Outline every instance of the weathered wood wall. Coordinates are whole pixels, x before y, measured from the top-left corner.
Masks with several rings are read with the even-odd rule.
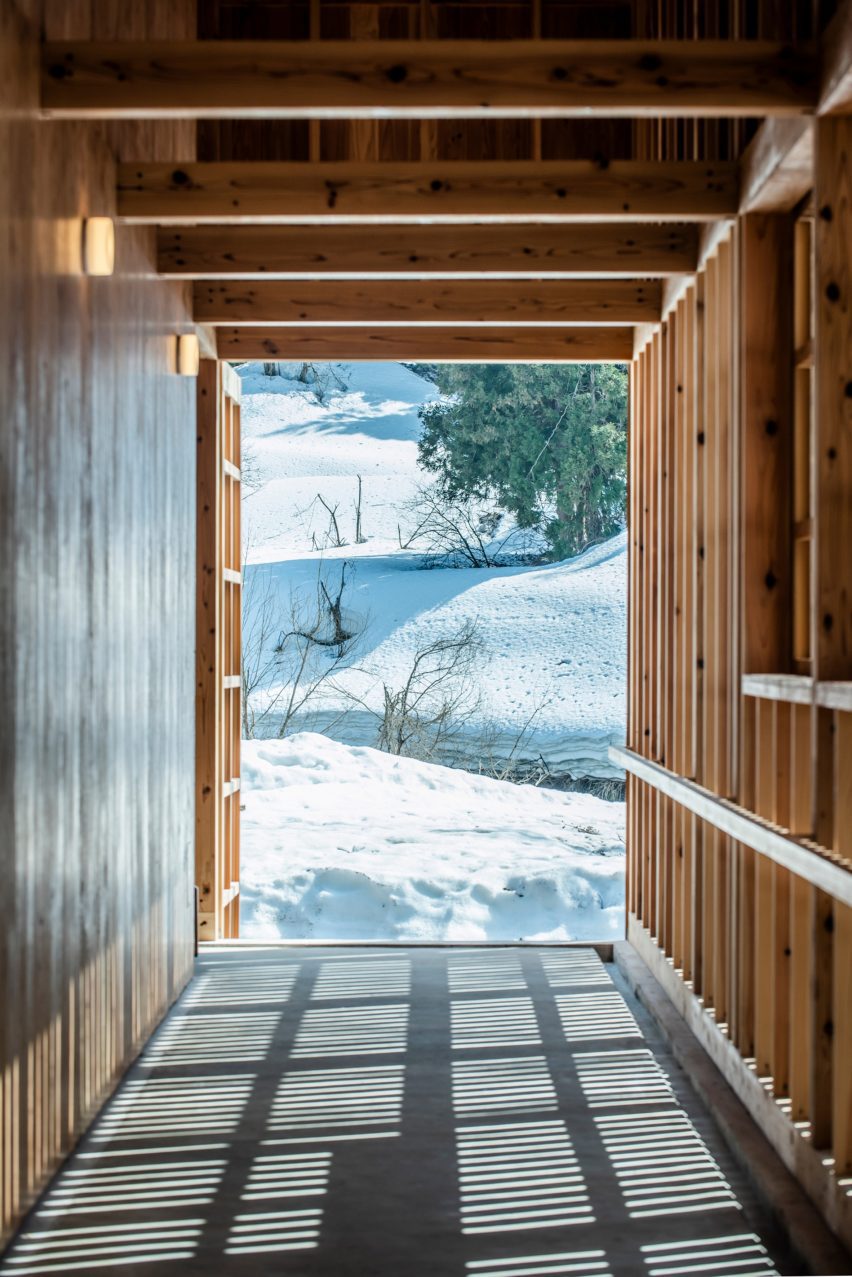
[[[96,127],[36,121],[38,33],[42,22],[51,35],[192,35],[195,6],[172,0],[143,5],[67,2],[14,4],[0,3],[0,276],[4,285],[0,319],[0,684],[4,694],[0,739],[0,877],[3,899],[0,944],[0,1235],[6,1234],[111,1088],[187,978],[193,947],[194,497],[195,383],[172,372],[173,335],[191,322],[187,285],[156,281],[154,236],[148,229],[118,229],[116,276],[89,280],[80,275],[80,217],[114,208],[114,145],[124,157],[193,156],[193,133],[184,125],[133,124],[107,134]]]

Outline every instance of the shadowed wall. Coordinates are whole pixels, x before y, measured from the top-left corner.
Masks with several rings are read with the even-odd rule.
[[[195,383],[172,372],[173,335],[190,323],[187,286],[155,281],[153,234],[146,229],[118,228],[115,277],[89,280],[80,272],[80,218],[113,211],[115,150],[130,159],[194,153],[194,126],[139,124],[112,130],[36,119],[39,26],[50,35],[192,36],[195,6],[182,2],[114,6],[104,3],[0,4],[0,148],[4,178],[0,186],[0,388],[3,416],[0,440],[0,680],[3,710],[0,737],[0,869],[3,921],[0,949],[0,1213],[4,1235],[84,1126],[187,979],[193,946],[194,503]]]

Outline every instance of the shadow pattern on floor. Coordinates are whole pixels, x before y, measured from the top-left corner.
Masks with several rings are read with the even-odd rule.
[[[3,1276],[114,1271],[129,1275],[278,1274],[287,1277],[678,1277],[687,1274],[762,1277],[799,1271],[774,1234],[710,1119],[642,1010],[615,972],[590,949],[283,949],[209,950],[198,961],[197,976],[40,1204],[2,1263]]]

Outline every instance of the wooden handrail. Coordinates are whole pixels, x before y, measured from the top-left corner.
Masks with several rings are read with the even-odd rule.
[[[741,680],[741,691],[744,696],[796,704],[815,704],[823,708],[844,711],[852,711],[852,681],[834,680],[814,681],[810,676],[790,674],[743,674]]]
[[[743,695],[758,698],[798,704],[813,704],[813,679],[805,675],[775,674],[742,674],[741,689]]]
[[[832,853],[807,845],[737,805],[719,797],[703,787],[626,748],[610,746],[609,759],[659,792],[667,796],[719,830],[797,875],[844,904],[852,906],[852,867]]]
[[[816,703],[823,708],[845,711],[852,711],[852,681],[822,681],[817,684],[816,693]]]

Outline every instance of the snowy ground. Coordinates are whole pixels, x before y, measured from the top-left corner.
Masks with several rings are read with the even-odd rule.
[[[466,772],[392,756],[370,748],[346,746],[306,732],[280,741],[251,741],[244,744],[241,915],[241,934],[252,939],[282,938],[505,941],[619,938],[623,932],[623,804],[487,779]]]
[[[260,486],[243,503],[248,549],[246,597],[261,597],[269,584],[284,615],[291,597],[315,594],[318,570],[333,576],[345,559],[351,584],[347,607],[367,624],[353,668],[343,672],[321,711],[303,716],[296,736],[244,744],[242,930],[243,936],[430,939],[609,938],[623,927],[623,804],[511,785],[362,748],[374,743],[382,683],[398,687],[421,644],[476,619],[482,641],[480,704],[468,731],[488,736],[491,749],[508,751],[533,714],[522,755],[545,758],[552,771],[599,777],[617,776],[607,757],[608,745],[624,740],[626,547],[623,534],[571,561],[548,566],[422,570],[422,555],[399,547],[410,531],[404,505],[427,479],[417,465],[418,405],[435,395],[434,387],[399,364],[340,365],[321,402],[292,376],[265,377],[256,365],[242,372],[247,468]],[[327,545],[329,520],[317,494],[337,511],[345,547]],[[357,476],[363,482],[363,544],[354,545]],[[334,720],[333,741],[314,734]],[[369,708],[351,711],[352,693]]]

